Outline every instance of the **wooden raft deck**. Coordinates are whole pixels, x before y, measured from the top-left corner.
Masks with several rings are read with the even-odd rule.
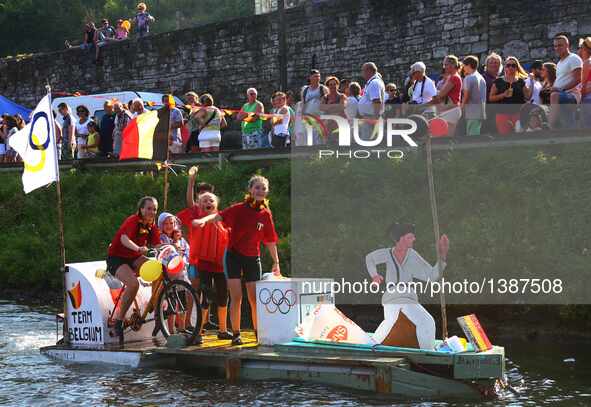
[[[257,345],[254,333],[246,331],[242,334],[244,345],[231,347],[230,341],[217,339],[214,332],[204,335],[204,344],[179,348],[167,348],[164,339],[155,339],[120,345],[109,345],[99,349],[57,346],[44,347],[41,351],[49,356],[71,362],[92,363],[110,363],[149,368],[166,367],[187,370],[213,378],[226,378],[231,384],[246,380],[283,380],[303,382],[311,382],[391,395],[403,398],[420,398],[433,399],[466,398],[477,399],[493,389],[496,379],[502,378],[504,371],[504,349],[497,347],[486,353],[447,354],[436,352],[393,350],[386,348],[374,351],[363,350],[356,347],[291,342],[273,347]]]

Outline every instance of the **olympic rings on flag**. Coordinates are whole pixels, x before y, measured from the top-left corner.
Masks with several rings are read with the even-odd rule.
[[[44,169],[46,161],[46,151],[51,140],[50,133],[51,129],[49,119],[45,112],[37,112],[33,117],[31,121],[28,139],[29,146],[34,150],[40,151],[40,159],[35,165],[23,160],[25,171],[30,172],[38,172]],[[37,121],[42,119],[45,120],[47,137],[43,143],[40,143],[38,136],[33,133],[36,125]]]
[[[50,141],[50,131],[51,131],[49,119],[45,112],[37,112],[33,117],[31,121],[30,129],[29,134],[29,144],[33,150],[45,150],[48,148]],[[45,120],[47,137],[45,141],[41,144],[37,141],[33,140],[34,135],[33,132],[34,131],[36,122],[42,118]]]
[[[292,308],[292,307],[296,305],[297,299],[295,292],[293,290],[289,289],[284,292],[279,289],[273,289],[272,291],[266,288],[264,288],[259,291],[259,300],[265,307],[268,313],[273,314],[278,311],[282,314],[288,314]]]

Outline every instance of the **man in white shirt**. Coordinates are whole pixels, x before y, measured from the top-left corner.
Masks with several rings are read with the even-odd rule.
[[[551,109],[549,117],[550,126],[553,128],[560,126],[567,128],[572,128],[576,125],[574,116],[575,110],[570,106],[560,106],[576,104],[580,102],[581,94],[580,90],[582,74],[582,60],[578,55],[570,52],[568,38],[563,35],[556,36],[553,41],[555,53],[561,58],[557,64],[556,79],[552,88],[550,97]]]
[[[412,87],[411,104],[420,104],[420,105],[429,103],[437,93],[434,81],[426,76],[426,67],[422,60],[413,64],[410,69],[410,76],[413,83]]]
[[[362,65],[362,75],[366,82],[362,95],[358,103],[358,111],[360,118],[369,120],[367,122],[360,124],[360,138],[366,140],[370,140],[375,126],[373,120],[376,120],[383,115],[385,103],[385,85],[375,63],[368,62]]]
[[[415,279],[426,281],[434,281],[438,279],[441,271],[445,268],[447,255],[449,248],[449,241],[446,235],[441,236],[438,247],[442,263],[432,266],[419,255],[412,247],[415,240],[414,225],[394,223],[390,227],[389,234],[394,243],[394,247],[375,250],[366,256],[366,267],[374,283],[379,284],[383,283],[384,279],[377,271],[377,265],[386,264],[386,288],[382,297],[382,302],[384,309],[384,320],[376,330],[373,336],[376,343],[391,346],[416,347],[423,349],[433,350],[435,345],[435,322],[431,315],[419,304],[415,288],[410,283]]]

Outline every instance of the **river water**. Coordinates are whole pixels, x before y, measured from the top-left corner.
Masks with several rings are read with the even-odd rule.
[[[209,380],[172,370],[152,370],[117,368],[101,366],[65,365],[49,359],[39,353],[39,348],[56,343],[55,323],[53,310],[28,307],[0,301],[0,405],[21,406],[62,406],[67,405],[88,406],[173,406],[177,405],[208,406],[272,406],[283,405],[306,406],[381,406],[385,405],[406,406],[474,406],[474,403],[450,403],[418,401],[393,402],[380,399],[373,395],[352,392],[319,385],[273,382],[230,385],[221,380]],[[499,399],[478,404],[484,406],[591,406],[591,346],[583,343],[554,343],[532,345],[522,342],[502,342],[506,348],[508,377],[515,389],[503,391]]]

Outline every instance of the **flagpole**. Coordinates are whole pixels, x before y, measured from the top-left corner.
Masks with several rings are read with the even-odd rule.
[[[171,118],[172,108],[169,101],[169,116],[167,136],[166,151],[166,156],[165,165],[163,166],[165,171],[164,176],[164,187],[163,208],[166,212],[168,205],[168,196],[169,186],[168,179],[169,177],[168,162],[170,158],[170,153],[171,131]]]
[[[66,274],[67,270],[66,265],[65,244],[64,223],[64,213],[61,189],[61,181],[60,177],[57,138],[55,132],[55,121],[52,115],[51,119],[50,134],[53,134],[54,152],[55,156],[56,184],[58,223],[60,257],[60,271],[63,281],[63,308],[64,312],[63,327],[63,332],[64,344],[68,345],[69,343],[67,307],[67,297]],[[46,87],[49,99],[49,104],[51,107],[51,88],[48,83]]]
[[[441,254],[439,250],[440,231],[438,217],[438,212],[435,192],[434,183],[432,157],[431,138],[428,134],[426,144],[427,166],[428,183],[433,225],[435,238],[435,245],[437,257],[437,265],[439,278],[442,278],[443,271],[441,261]],[[442,338],[445,339],[448,337],[447,314],[446,309],[446,302],[444,292],[444,290],[441,290],[440,295],[441,312],[442,322]]]

